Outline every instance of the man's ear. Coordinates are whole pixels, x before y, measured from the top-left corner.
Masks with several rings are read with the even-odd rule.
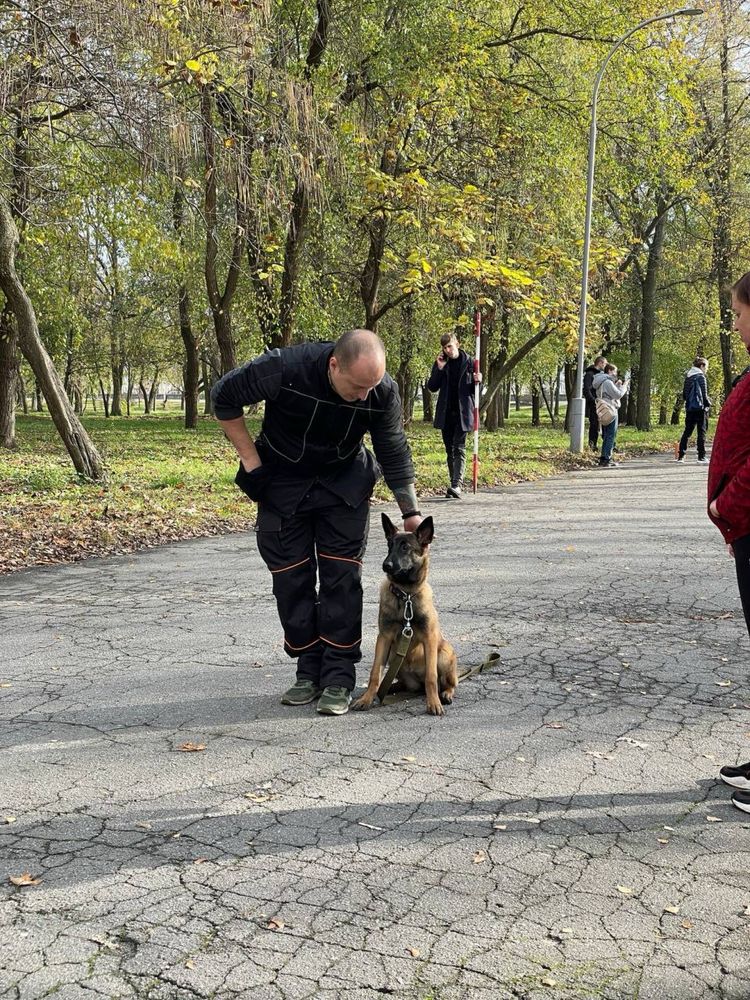
[[[431,543],[434,537],[434,528],[432,516],[427,516],[415,530],[414,533],[420,545],[424,548]]]
[[[381,512],[381,520],[386,539],[390,542],[394,536],[398,533],[398,529],[384,512]]]

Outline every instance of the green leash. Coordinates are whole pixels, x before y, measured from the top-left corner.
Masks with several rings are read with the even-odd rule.
[[[389,670],[378,690],[378,694],[381,704],[392,704],[401,700],[414,697],[415,692],[404,691],[391,694],[386,693],[398,673],[408,651],[408,644],[406,650],[394,670],[389,658]],[[470,677],[483,673],[495,666],[499,665],[500,659],[500,652],[490,652],[479,665],[466,669],[458,675],[458,684]],[[402,637],[399,637],[394,658],[400,656],[400,641]]]

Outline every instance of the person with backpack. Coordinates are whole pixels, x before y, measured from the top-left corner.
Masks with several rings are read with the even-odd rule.
[[[585,410],[589,423],[588,440],[590,449],[597,452],[600,426],[596,408],[596,397],[592,385],[594,377],[604,370],[607,360],[604,356],[599,356],[584,370],[583,387],[583,397],[585,401]]]
[[[605,364],[604,369],[592,378],[592,389],[595,395],[597,415],[602,429],[602,449],[599,463],[599,467],[617,468],[618,464],[611,458],[615,446],[618,423],[618,414],[622,397],[629,391],[629,381],[624,382],[617,378],[618,370],[614,364]]]
[[[691,368],[686,375],[683,388],[683,396],[686,405],[685,428],[679,443],[677,462],[684,463],[689,441],[694,429],[697,429],[697,451],[699,464],[708,464],[705,445],[708,422],[708,411],[711,405],[708,393],[706,377],[708,362],[704,357],[696,357]]]
[[[734,559],[738,588],[747,629],[750,636],[750,365],[734,381],[722,408],[716,429],[708,474],[708,516],[722,534],[730,556]],[[734,314],[734,330],[738,332],[746,349],[750,354],[750,271],[734,285],[732,292],[732,310]],[[737,765],[726,765],[718,772],[722,781],[733,788],[732,803],[743,812],[750,813],[750,762]]]

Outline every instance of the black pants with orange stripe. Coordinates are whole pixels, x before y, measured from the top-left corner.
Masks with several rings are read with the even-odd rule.
[[[361,572],[369,525],[369,498],[353,509],[325,488],[316,485],[303,499],[294,514],[283,515],[262,502],[259,507],[256,534],[259,552],[271,572],[279,617],[284,631],[284,648],[290,656],[297,658],[297,678],[311,680],[321,687],[342,686],[351,691],[355,685],[355,665],[361,658],[362,589]]]

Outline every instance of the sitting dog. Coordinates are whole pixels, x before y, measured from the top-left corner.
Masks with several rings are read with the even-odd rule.
[[[411,602],[413,636],[405,659],[398,674],[397,681],[402,688],[413,691],[425,690],[428,714],[444,715],[443,705],[451,704],[458,680],[456,655],[452,647],[441,634],[431,588],[427,582],[429,559],[429,545],[434,536],[433,517],[426,517],[414,532],[400,532],[383,512],[381,518],[388,545],[388,553],[382,567],[386,577],[380,589],[378,637],[367,691],[351,706],[358,711],[371,708],[381,682],[381,672],[407,621],[405,614],[408,597]]]

